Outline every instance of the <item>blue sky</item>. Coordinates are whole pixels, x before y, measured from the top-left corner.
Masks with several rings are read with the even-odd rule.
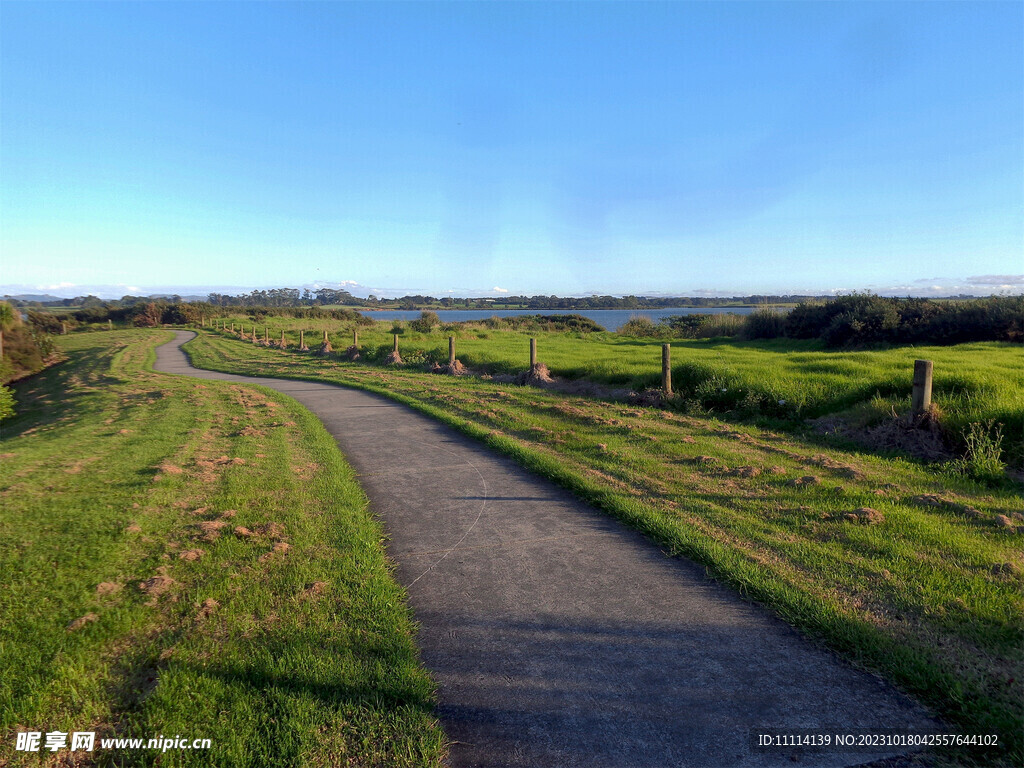
[[[0,4],[0,245],[3,285],[75,294],[82,289],[290,286],[350,282],[356,292],[487,293],[740,293],[871,289],[898,293],[1024,291],[1024,3],[689,3],[7,3]]]

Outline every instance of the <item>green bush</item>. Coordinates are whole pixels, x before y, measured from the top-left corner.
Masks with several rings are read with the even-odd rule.
[[[671,329],[671,334],[660,333],[655,335],[669,335],[680,338],[712,338],[734,336],[740,333],[744,326],[745,320],[743,316],[730,312],[728,313],[701,313],[668,317],[661,320],[661,324]]]
[[[633,316],[624,324],[618,328],[617,332],[619,335],[636,338],[654,337],[667,335],[664,326],[656,325],[648,316],[641,315],[637,316]]]
[[[15,411],[15,400],[13,391],[8,387],[0,385],[0,420],[6,419],[14,415]]]
[[[853,294],[822,302],[802,302],[785,317],[784,336],[804,339],[821,338],[828,347],[845,347],[880,343],[903,344],[955,344],[976,341],[1024,342],[1024,296],[1008,296],[974,300],[941,302],[909,298],[905,299],[882,297],[866,294]]]
[[[419,318],[410,322],[409,326],[414,330],[421,333],[430,333],[434,327],[440,325],[440,319],[436,312],[430,311],[422,311]]]
[[[784,335],[786,324],[786,313],[774,308],[762,306],[758,308],[744,319],[743,326],[740,333],[741,337],[748,340],[777,338]]]

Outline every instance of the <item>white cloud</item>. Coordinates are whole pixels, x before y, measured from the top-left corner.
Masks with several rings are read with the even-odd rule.
[[[509,293],[509,290],[507,289],[502,288],[498,287],[494,287],[491,289],[493,292],[500,293]]]
[[[977,285],[989,285],[1001,288],[1007,288],[1011,286],[1019,286],[1024,285],[1024,275],[980,275],[966,278],[967,282]]]
[[[44,285],[37,286],[37,290],[59,290],[76,287],[76,284],[69,282],[62,282],[54,284],[48,285],[42,286]]]

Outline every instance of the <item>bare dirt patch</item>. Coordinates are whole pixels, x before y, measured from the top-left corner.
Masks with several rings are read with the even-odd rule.
[[[114,594],[118,592],[122,589],[122,585],[114,582],[103,582],[98,584],[95,591],[97,596],[106,596]]]
[[[197,549],[190,549],[182,551],[178,556],[180,560],[191,561],[195,561],[201,558],[205,554],[204,550],[196,548]]]

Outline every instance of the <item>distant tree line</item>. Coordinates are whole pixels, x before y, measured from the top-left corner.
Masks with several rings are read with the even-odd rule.
[[[204,302],[219,307],[291,307],[344,306],[383,309],[471,309],[506,308],[578,310],[611,309],[656,309],[678,307],[756,306],[778,304],[794,305],[802,301],[829,298],[824,296],[796,295],[755,295],[724,297],[676,297],[610,296],[561,297],[553,295],[512,295],[493,297],[436,297],[428,295],[411,294],[396,298],[382,298],[371,294],[366,298],[356,297],[346,290],[323,288],[318,289],[276,288],[235,295],[209,293]],[[4,297],[14,306],[80,308],[84,309],[100,307],[117,308],[152,303],[180,304],[193,302],[184,300],[180,295],[150,296],[127,295],[115,300],[104,300],[92,295],[43,302],[15,297]]]
[[[1024,296],[1005,296],[963,300],[882,297],[870,294],[852,294],[823,300],[806,298],[786,313],[764,305],[746,317],[700,314],[665,318],[660,326],[638,317],[619,330],[624,334],[638,336],[674,335],[680,337],[736,336],[748,339],[792,338],[803,339],[819,338],[830,348],[883,344],[953,344],[974,341],[1024,342]],[[113,322],[138,327],[195,323],[242,309],[254,321],[275,315],[302,318],[327,318],[362,324],[374,322],[357,311],[363,304],[344,305],[346,291],[332,291],[322,297],[332,302],[332,306],[302,303],[310,299],[293,288],[230,297],[211,295],[215,302],[176,302],[168,299],[144,300],[129,296],[117,302],[96,301],[58,318],[38,311],[29,312],[35,326],[59,329],[61,320],[78,324]],[[533,300],[522,297],[507,297],[486,307],[499,310],[505,302],[515,305]],[[430,299],[427,295],[407,297],[410,305]],[[795,297],[762,297],[779,301]],[[592,297],[600,305],[608,297]],[[378,305],[399,300],[379,300]],[[637,311],[652,307],[634,306]],[[668,299],[649,300],[670,303]],[[262,300],[278,302],[258,304]],[[547,302],[558,297],[544,297]]]

